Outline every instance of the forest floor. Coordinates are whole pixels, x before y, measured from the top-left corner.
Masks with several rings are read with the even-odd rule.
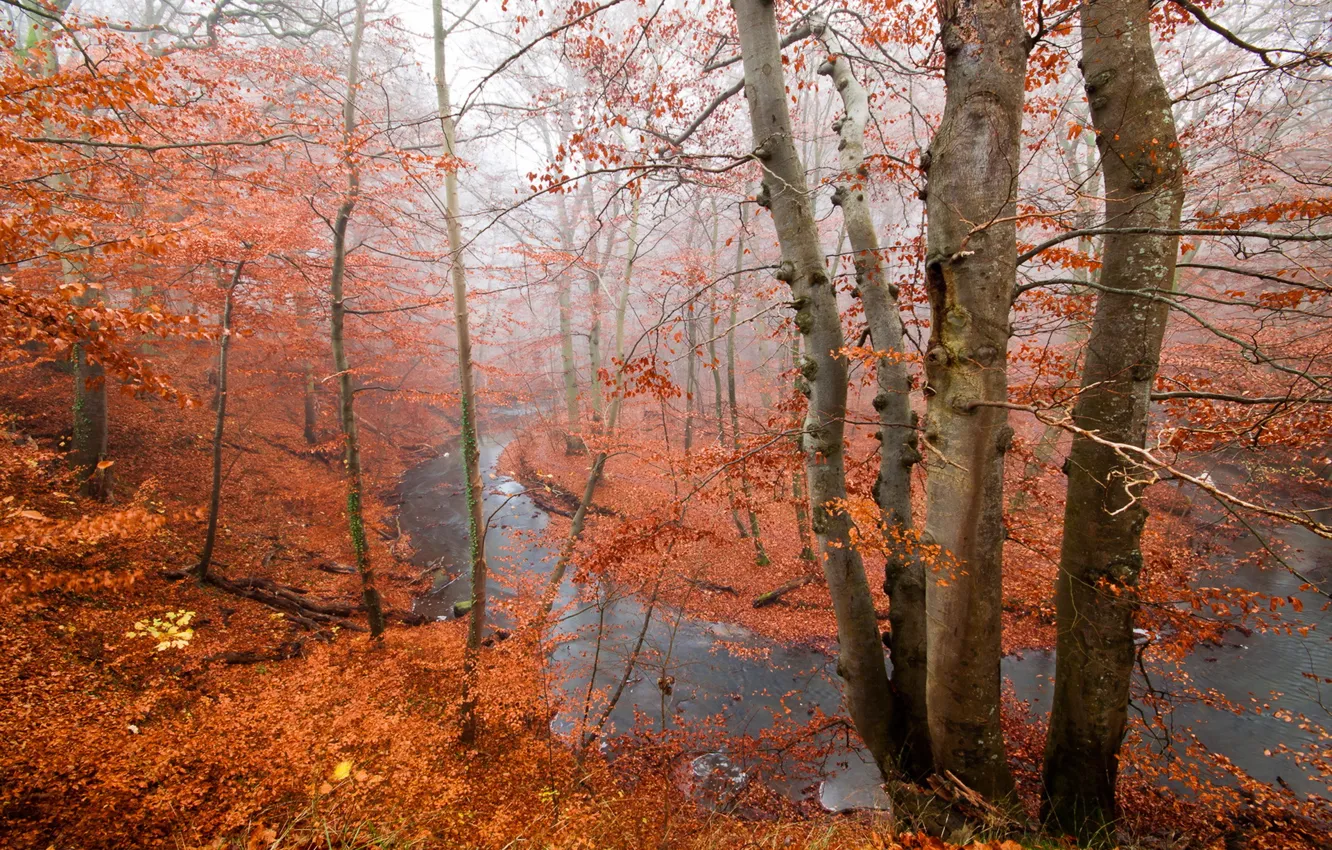
[[[0,595],[0,733],[10,744],[0,752],[0,845],[13,848],[534,847],[674,848],[775,847],[847,848],[940,847],[937,842],[896,834],[871,815],[795,817],[749,820],[706,813],[685,796],[677,779],[678,748],[649,744],[610,768],[593,755],[581,767],[549,736],[548,684],[531,648],[514,639],[488,649],[479,685],[480,731],[476,745],[460,744],[458,722],[464,621],[391,626],[382,644],[351,628],[305,629],[282,612],[209,586],[165,575],[194,564],[202,537],[214,413],[151,399],[110,398],[115,501],[104,506],[78,498],[60,453],[69,435],[69,376],[26,368],[0,375],[4,431],[0,438]],[[355,607],[359,578],[336,570],[351,562],[343,508],[345,496],[336,439],[308,447],[301,436],[299,381],[274,389],[266,379],[236,382],[228,424],[223,520],[215,568],[230,579],[255,575],[300,588],[308,598]],[[420,456],[390,444],[421,446],[440,427],[423,413],[366,406],[367,517],[374,556],[389,607],[406,612],[422,581],[393,519],[397,476]],[[790,595],[784,605],[753,612],[748,590],[772,586],[804,567],[773,544],[774,566],[762,573],[698,572],[700,580],[746,588],[745,594],[699,592],[698,612],[733,619],[786,639],[827,639],[829,619],[813,585]],[[163,650],[136,625],[177,611],[191,612],[190,636]],[[1215,823],[1204,829],[1186,818],[1171,829],[1194,837],[1157,846],[1203,846],[1220,841]],[[601,499],[632,498],[615,470]],[[576,461],[546,471],[577,483]],[[335,425],[327,408],[319,425],[331,439]]]
[[[203,534],[214,413],[210,409],[112,395],[110,434],[115,500],[103,506],[77,497],[61,455],[69,434],[69,376],[26,368],[0,376],[4,431],[0,439],[1,526],[5,542],[0,564],[0,736],[11,743],[0,752],[0,846],[16,848],[533,847],[893,847],[881,822],[860,818],[783,819],[755,822],[706,814],[685,797],[671,768],[679,754],[645,748],[629,783],[590,757],[582,770],[548,735],[549,709],[534,654],[511,641],[492,648],[480,684],[481,730],[475,746],[460,745],[458,715],[464,621],[409,627],[393,623],[381,644],[350,628],[303,629],[283,612],[170,573],[195,564]],[[308,447],[302,438],[299,382],[278,392],[240,380],[231,397],[222,526],[214,569],[231,579],[256,575],[302,589],[312,600],[356,606],[358,576],[329,571],[351,562],[336,440]],[[393,520],[397,475],[419,459],[378,436],[391,431],[400,445],[424,444],[421,429],[380,409],[366,415],[367,516],[380,583],[390,607],[402,612],[423,587]],[[133,635],[139,624],[178,610],[193,614],[185,645],[156,651],[157,639]],[[320,427],[331,438],[335,423],[326,409]],[[927,846],[899,836],[903,847]]]

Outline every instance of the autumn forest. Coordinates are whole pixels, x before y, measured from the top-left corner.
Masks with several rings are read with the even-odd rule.
[[[685,848],[1323,850],[1332,849],[1332,2],[1304,0],[0,0],[0,736],[0,846],[23,849]]]

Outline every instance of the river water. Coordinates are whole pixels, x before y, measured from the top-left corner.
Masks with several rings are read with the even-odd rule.
[[[812,708],[833,716],[840,712],[841,693],[831,656],[815,648],[779,644],[736,625],[703,621],[659,605],[653,613],[636,670],[610,718],[607,738],[641,723],[656,729],[713,720],[734,736],[756,736],[786,715],[802,720]],[[1332,778],[1311,776],[1285,757],[1264,755],[1282,742],[1292,748],[1316,745],[1316,733],[1299,728],[1301,713],[1324,726],[1332,725],[1332,688],[1303,675],[1332,676],[1332,617],[1311,594],[1303,594],[1305,623],[1314,626],[1307,636],[1232,631],[1221,646],[1203,647],[1183,662],[1182,673],[1195,688],[1214,688],[1240,705],[1269,702],[1290,712],[1293,722],[1269,712],[1233,714],[1190,702],[1177,706],[1173,723],[1190,727],[1207,747],[1226,756],[1256,778],[1273,784],[1279,777],[1297,793],[1327,795]],[[441,566],[435,590],[418,600],[417,611],[441,618],[451,618],[453,604],[470,596],[465,578],[467,518],[457,451],[451,451],[408,470],[402,481],[401,527],[410,535],[418,563]],[[569,710],[552,722],[558,733],[577,729],[589,678],[596,669],[596,686],[610,692],[619,681],[643,623],[647,599],[603,586],[600,606],[583,600],[556,628],[562,639],[552,660],[562,671]],[[514,596],[514,586],[549,574],[555,555],[539,541],[549,517],[522,493],[523,485],[497,473],[507,434],[481,441],[481,465],[486,482],[487,550],[491,563],[490,599],[501,604]],[[837,744],[838,736],[830,735],[830,751],[816,764],[802,764],[788,776],[768,774],[766,781],[793,799],[814,799],[832,811],[883,806],[875,769],[866,754]],[[1300,581],[1284,569],[1238,564],[1242,544],[1235,555],[1217,559],[1200,584],[1239,586],[1281,596],[1300,595]],[[1054,662],[1051,652],[1029,651],[1004,658],[1001,672],[1035,714],[1048,713]],[[689,767],[703,796],[721,805],[751,778],[751,764],[722,752],[701,754]],[[1316,581],[1332,577],[1332,544],[1300,528],[1279,532],[1292,549],[1286,561]],[[576,590],[567,579],[556,607],[573,602]]]

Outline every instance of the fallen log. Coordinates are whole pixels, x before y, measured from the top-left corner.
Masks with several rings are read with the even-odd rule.
[[[264,578],[252,577],[230,580],[211,572],[206,578],[207,583],[224,591],[256,601],[283,612],[293,622],[312,630],[318,630],[321,624],[357,631],[366,631],[366,627],[346,619],[355,610],[349,605],[327,605],[304,598],[300,589],[286,587]]]
[[[705,592],[716,593],[722,593],[739,596],[739,591],[735,588],[729,585],[714,583],[708,581],[686,578],[685,582]]]
[[[348,575],[356,573],[356,568],[351,566],[326,561],[316,565],[316,568],[327,573],[338,574],[346,574]]]
[[[807,585],[817,580],[819,576],[811,573],[806,575],[793,579],[774,589],[755,597],[752,603],[753,608],[762,608],[780,601],[782,597],[791,592]]]
[[[205,657],[204,662],[220,661],[226,664],[233,665],[260,663],[270,661],[281,661],[299,657],[303,654],[304,640],[297,640],[284,643],[269,651],[254,650],[232,651],[213,654]]]

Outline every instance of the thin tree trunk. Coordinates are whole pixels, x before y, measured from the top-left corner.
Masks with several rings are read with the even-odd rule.
[[[802,561],[816,561],[807,507],[808,503],[802,482],[804,474],[795,470],[792,474],[791,491],[798,534],[802,547],[799,557]],[[809,386],[800,371],[800,353],[801,343],[799,335],[792,335],[789,343],[792,367],[795,371],[794,389],[803,396],[809,396]],[[796,444],[800,447],[800,441],[797,437]]]
[[[830,54],[818,72],[831,77],[841,96],[845,114],[833,126],[839,133],[839,173],[832,202],[842,208],[844,225],[853,253],[857,285],[876,355],[877,393],[872,403],[879,417],[880,467],[874,490],[888,547],[883,587],[890,600],[890,650],[892,665],[893,716],[892,745],[903,771],[917,779],[933,772],[926,704],[927,622],[925,607],[925,567],[914,532],[911,501],[911,471],[920,460],[915,416],[910,407],[910,384],[903,343],[904,333],[897,300],[898,288],[889,282],[866,195],[868,171],[865,164],[864,133],[870,115],[868,94],[857,80],[835,34],[818,21],[814,28]]]
[[[714,415],[717,423],[719,444],[725,445],[726,441],[725,417],[723,403],[723,383],[716,343],[718,319],[719,315],[714,294],[710,296],[709,301],[708,342],[707,349],[713,381],[714,397]]]
[[[316,384],[313,364],[306,366],[304,402],[304,422],[303,435],[307,444],[313,445],[318,442],[317,429],[317,407]]]
[[[102,365],[89,359],[84,345],[77,343],[73,346],[74,386],[72,409],[72,443],[68,461],[78,480],[81,494],[97,500],[107,500],[111,494],[111,474],[109,465],[103,465],[108,451],[108,412],[105,371]],[[27,32],[24,44],[17,46],[17,57],[35,77],[50,77],[59,73],[59,56],[52,42],[53,35],[72,4],[71,0],[54,0],[46,14],[27,13]],[[104,289],[88,285],[74,303],[81,307],[104,300]],[[79,275],[79,268],[74,261],[66,258],[61,261],[65,282],[74,282]],[[53,176],[52,181],[58,187],[67,187],[70,182],[69,174],[61,173]],[[63,252],[71,252],[75,247],[67,238],[59,237],[57,247]]]
[[[559,193],[556,197],[558,220],[558,235],[565,266],[557,282],[558,325],[560,336],[560,361],[567,427],[566,440],[566,455],[580,454],[586,451],[586,445],[579,434],[581,417],[578,395],[578,383],[577,366],[573,336],[573,311],[571,298],[569,274],[573,266],[575,216],[570,216],[566,196]],[[555,155],[543,125],[548,156],[552,160]],[[568,133],[565,129],[562,134],[567,138]]]
[[[110,465],[103,465],[109,449],[109,430],[107,384],[104,366],[88,357],[85,346],[80,343],[73,347],[74,370],[73,431],[69,461],[80,483],[80,492],[84,496],[101,501],[109,500],[111,493]],[[74,303],[87,306],[103,299],[103,289],[88,287]]]
[[[616,307],[615,318],[615,355],[617,362],[617,392],[619,383],[618,373],[622,370],[625,353],[625,321],[632,281],[632,274],[638,248],[638,234],[641,199],[641,194],[635,194],[632,203],[623,284]]]
[[[590,317],[588,340],[589,368],[589,390],[594,426],[601,427],[603,414],[603,396],[600,378],[601,360],[601,270],[614,245],[613,234],[607,228],[605,251],[599,254],[595,229],[589,244],[590,252],[587,286]],[[590,213],[593,208],[593,191],[591,178],[586,183],[586,206]]]
[[[693,297],[684,306],[684,318],[686,326],[686,340],[688,348],[686,359],[685,416],[683,446],[684,455],[687,459],[692,451],[694,424],[694,411],[697,404],[698,389],[696,376],[697,322],[696,314],[698,305]]]
[[[1007,402],[1008,315],[1016,279],[1015,199],[1019,177],[1019,151],[1026,62],[1026,37],[1018,0],[940,0],[938,6],[945,63],[946,100],[940,126],[929,151],[927,204],[928,222],[926,280],[932,315],[926,366],[927,521],[923,542],[940,548],[927,580],[928,642],[927,694],[935,769],[954,773],[964,783],[994,802],[1011,803],[1014,789],[1000,722],[1000,687],[1004,457],[1013,437],[1004,408],[977,405]]]
[[[196,573],[200,581],[207,581],[215,546],[221,499],[223,441],[228,393],[228,360],[231,337],[231,328],[235,289],[239,283],[245,261],[239,261],[226,291],[221,320],[221,336],[219,344],[217,397],[215,426],[212,449],[212,475],[208,518],[204,546],[196,568]]]
[[[560,355],[567,424],[569,432],[566,438],[566,451],[571,454],[577,453],[582,442],[577,433],[580,426],[576,362],[573,343],[572,320],[572,307],[568,281],[562,278],[558,285],[558,315],[561,344]]]
[[[1059,577],[1056,585],[1057,651],[1055,690],[1044,767],[1045,815],[1050,822],[1085,839],[1112,840],[1119,750],[1124,736],[1134,651],[1132,628],[1143,561],[1139,541],[1148,514],[1141,501],[1144,477],[1138,466],[1102,444],[1075,434],[1071,454]],[[1081,7],[1083,74],[1104,171],[1107,227],[1178,229],[1183,201],[1183,168],[1170,101],[1153,54],[1149,4],[1143,0],[1090,0]],[[1075,425],[1113,442],[1143,447],[1168,311],[1166,303],[1127,293],[1172,291],[1179,241],[1177,236],[1110,234],[1105,237],[1100,281],[1108,290],[1098,296],[1074,418]]]
[[[1060,149],[1075,185],[1087,187],[1075,199],[1077,213],[1076,228],[1092,229],[1097,225],[1091,199],[1103,197],[1100,187],[1100,173],[1093,154],[1093,146],[1082,141],[1084,135],[1080,134],[1071,139],[1059,141]],[[1032,451],[1032,456],[1023,471],[1022,481],[1037,479],[1052,459],[1066,430],[1054,424],[1045,425]],[[1064,332],[1063,346],[1072,352],[1083,351],[1090,331],[1090,323],[1077,321]],[[1075,269],[1073,276],[1088,286],[1074,286],[1068,293],[1072,296],[1082,295],[1096,280],[1096,272],[1090,267]],[[1089,236],[1077,239],[1077,250],[1087,256],[1095,258],[1097,241]],[[1019,488],[1010,498],[1010,510],[1022,509],[1028,505],[1028,491]],[[1087,152],[1083,166],[1078,161],[1078,150],[1085,147]]]
[[[856,729],[885,776],[896,771],[889,736],[891,701],[884,653],[867,578],[859,554],[852,542],[850,518],[829,504],[846,499],[843,441],[847,391],[847,368],[839,353],[844,343],[836,293],[825,266],[804,169],[795,149],[774,9],[770,0],[734,0],[755,154],[763,166],[764,180],[760,195],[772,213],[783,257],[777,276],[790,285],[796,311],[795,324],[808,341],[800,369],[809,384],[810,397],[802,444],[805,454],[814,529],[838,624],[839,650],[838,670],[846,684],[847,703]]]
[[[353,33],[350,46],[347,77],[347,91],[344,107],[343,143],[347,148],[344,165],[347,171],[347,184],[343,202],[338,208],[334,224],[333,256],[330,282],[331,310],[330,338],[336,372],[339,378],[340,418],[345,444],[345,460],[348,482],[347,506],[350,536],[362,585],[362,593],[372,637],[379,638],[385,627],[380,595],[377,589],[363,519],[363,483],[357,421],[354,408],[354,382],[345,347],[344,330],[345,317],[344,292],[347,246],[347,229],[359,195],[359,173],[350,150],[356,127],[356,104],[360,70],[359,57],[364,35],[367,0],[357,0]]]
[[[462,739],[466,742],[474,739],[476,730],[474,678],[482,642],[486,615],[487,564],[485,550],[484,492],[479,467],[479,447],[466,284],[457,171],[450,168],[445,175],[446,229],[450,251],[450,274],[453,293],[461,409],[461,446],[468,513],[468,532],[471,575],[471,604],[464,665]],[[443,23],[443,0],[432,0],[435,84],[445,155],[456,159],[456,135],[445,65],[446,32]]]
[[[718,318],[716,298],[716,288],[715,283],[709,290],[708,306],[707,349],[709,360],[709,368],[712,372],[714,395],[714,414],[718,431],[718,444],[726,445],[725,417],[723,411],[722,379],[716,345]],[[715,198],[711,205],[713,224],[711,239],[710,269],[715,282],[718,270],[720,217],[717,210]]]
[[[745,249],[746,201],[740,204],[740,225],[736,238],[736,275],[731,300],[726,338],[727,393],[734,450],[739,454],[742,448],[740,436],[735,365],[736,359],[735,330],[741,286],[740,271],[743,267]],[[741,461],[741,485],[747,508],[750,535],[754,541],[756,565],[767,566],[771,563],[763,545],[759,520],[753,508],[752,492],[746,474],[746,464]]]

